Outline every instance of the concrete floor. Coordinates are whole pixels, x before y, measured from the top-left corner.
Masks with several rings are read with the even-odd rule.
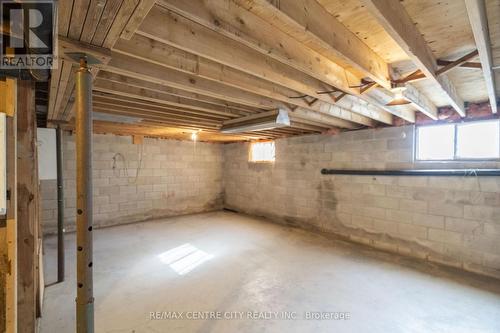
[[[227,212],[217,212],[173,218],[96,230],[94,234],[95,248],[94,264],[95,312],[96,332],[309,332],[491,332],[500,332],[500,282],[493,280],[431,266],[408,259],[373,251],[360,246],[347,244],[303,231],[278,225],[259,219]],[[75,332],[75,234],[67,234],[66,282],[46,288],[41,333]],[[56,237],[47,237],[45,241],[45,272],[47,285],[56,279]],[[304,318],[308,311],[349,313],[348,320],[308,320]],[[203,311],[219,311],[221,317],[234,316],[233,320],[187,320],[186,317],[201,316]],[[166,319],[168,312],[180,312],[184,319]],[[150,320],[151,312],[163,312],[156,316],[161,320]],[[276,316],[280,319],[257,319],[263,316]]]

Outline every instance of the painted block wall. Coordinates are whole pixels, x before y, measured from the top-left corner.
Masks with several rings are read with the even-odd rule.
[[[222,146],[217,144],[171,140],[151,139],[145,138],[143,144],[133,144],[131,136],[94,135],[93,142],[94,223],[95,227],[135,222],[162,217],[208,211],[221,209],[223,204],[222,173],[223,159]],[[65,210],[65,231],[75,230],[76,208],[76,192],[75,137],[65,132],[64,139],[64,172]],[[57,227],[57,193],[56,180],[41,180],[41,188],[42,224],[44,233],[54,233]]]
[[[248,162],[248,143],[232,143],[224,146],[224,192],[225,207],[246,213],[266,217],[279,222],[335,234],[347,239],[385,250],[421,258],[500,278],[500,177],[417,177],[321,175],[320,170],[324,168],[382,169],[419,168],[499,168],[500,163],[419,163],[413,161],[414,126],[406,126],[348,132],[333,136],[325,135],[314,135],[276,140],[276,162],[271,164],[255,163]]]

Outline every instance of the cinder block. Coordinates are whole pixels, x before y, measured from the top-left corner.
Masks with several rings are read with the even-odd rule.
[[[400,186],[415,187],[424,187],[428,186],[428,177],[418,176],[400,176],[402,177],[398,177],[398,183]]]
[[[496,222],[500,221],[500,207],[483,206],[479,206],[464,205],[464,217],[468,219],[473,219],[491,221]]]
[[[459,218],[464,216],[464,206],[460,204],[450,204],[450,203],[430,201],[428,210],[430,214],[446,216]]]
[[[408,211],[397,210],[387,209],[386,212],[386,220],[392,221],[400,223],[404,223],[409,224],[413,222],[413,213]]]
[[[429,228],[428,233],[428,239],[432,241],[436,241],[445,243],[456,244],[461,244],[463,239],[462,234],[457,232],[439,229]]]
[[[483,223],[477,220],[472,220],[460,218],[446,217],[445,222],[445,229],[448,230],[463,233],[470,233],[476,230],[481,230]]]
[[[430,215],[428,214],[414,213],[412,219],[413,224],[440,229],[444,229],[445,224],[444,223],[444,217],[442,216]]]
[[[426,239],[427,237],[427,228],[422,226],[409,224],[401,223],[399,224],[398,225],[398,234],[406,238],[411,238],[409,239],[417,238]]]
[[[412,199],[414,195],[413,193],[414,189],[414,188],[410,187],[406,187],[395,185],[387,185],[386,188],[386,195],[389,197],[393,198],[397,198]]]
[[[397,234],[398,230],[398,223],[396,222],[378,219],[374,219],[373,222],[373,226],[375,230],[382,233],[391,234]]]
[[[419,213],[426,213],[427,211],[427,203],[426,201],[416,200],[400,199],[400,210]]]

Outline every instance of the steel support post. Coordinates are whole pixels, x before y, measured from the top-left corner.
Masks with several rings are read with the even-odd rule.
[[[94,333],[94,327],[93,266],[92,228],[93,212],[92,163],[92,76],[88,69],[86,58],[80,58],[80,67],[76,73],[75,87],[76,95],[76,142],[77,202],[76,220],[77,224],[77,268],[76,329],[76,333]]]

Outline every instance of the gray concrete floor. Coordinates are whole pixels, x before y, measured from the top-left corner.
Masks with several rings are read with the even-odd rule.
[[[96,230],[94,234],[95,249],[94,262],[95,320],[96,332],[367,332],[500,332],[500,285],[498,281],[432,266],[409,259],[373,251],[366,248],[337,241],[307,232],[270,223],[264,220],[227,212],[185,216]],[[43,333],[75,332],[75,234],[67,234],[66,282],[46,287],[41,329]],[[46,284],[56,280],[56,237],[47,237],[44,242]],[[349,320],[305,320],[308,311],[329,313],[340,312],[349,314]],[[187,320],[206,311],[219,311],[221,318],[232,315],[235,319],[205,320]],[[180,312],[184,319],[166,319],[168,312]],[[157,320],[150,319],[152,312],[162,312]],[[257,319],[261,316],[276,316],[280,319]]]

